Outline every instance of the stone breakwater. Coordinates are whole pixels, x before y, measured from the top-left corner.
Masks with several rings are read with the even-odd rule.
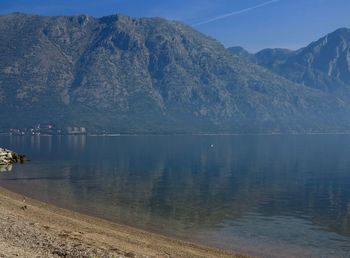
[[[5,166],[11,165],[15,163],[22,163],[26,160],[25,156],[4,148],[0,148],[0,165]]]

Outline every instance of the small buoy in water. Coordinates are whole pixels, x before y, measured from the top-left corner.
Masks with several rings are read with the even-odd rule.
[[[213,148],[214,146],[214,144],[210,144],[210,147]]]

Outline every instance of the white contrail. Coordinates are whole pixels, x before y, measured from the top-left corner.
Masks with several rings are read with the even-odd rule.
[[[210,23],[218,20],[244,13],[255,9],[260,8],[264,6],[272,4],[281,1],[279,0],[271,0],[251,7],[236,11],[222,15],[212,18],[208,20],[197,23],[192,26],[197,26]]]

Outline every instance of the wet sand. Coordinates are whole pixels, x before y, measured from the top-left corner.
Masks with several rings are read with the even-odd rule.
[[[0,187],[0,257],[246,257],[224,251],[170,238],[156,234],[121,225],[60,208],[19,195]]]

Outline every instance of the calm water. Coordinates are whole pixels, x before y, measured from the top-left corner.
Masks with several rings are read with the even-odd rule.
[[[99,137],[68,136],[62,137],[0,137],[0,145],[26,154],[33,160],[28,164],[14,166],[13,171],[0,173],[0,184],[17,192],[64,207],[141,228],[229,250],[237,250],[243,253],[268,257],[350,257],[350,135],[313,135],[308,136],[155,136]]]

